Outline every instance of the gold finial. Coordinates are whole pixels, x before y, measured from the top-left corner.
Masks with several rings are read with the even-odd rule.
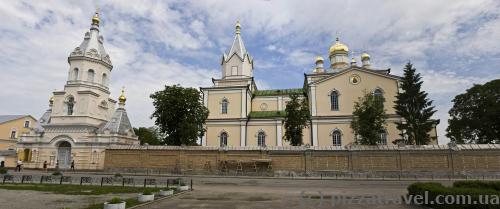
[[[236,34],[240,34],[241,30],[241,26],[239,21],[238,19],[235,26],[236,32]]]
[[[95,25],[99,25],[100,21],[99,14],[99,9],[97,6],[96,11],[92,19],[92,24]]]
[[[120,103],[120,104],[124,104],[126,101],[126,96],[124,94],[124,87],[122,87],[121,94],[118,99]]]

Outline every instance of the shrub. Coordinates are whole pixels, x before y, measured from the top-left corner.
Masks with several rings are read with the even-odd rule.
[[[118,173],[117,173],[113,175],[115,176],[113,177],[119,178],[123,177],[122,174]]]
[[[153,193],[149,190],[145,190],[143,193],[143,195],[152,195]]]
[[[107,203],[109,204],[118,204],[123,202],[123,200],[122,199],[118,197],[115,197],[111,199],[112,200]]]
[[[186,186],[186,183],[182,182],[181,181],[179,185],[182,186]]]
[[[436,200],[437,196],[442,195],[451,195],[455,197],[464,197],[469,194],[472,203],[475,201],[479,202],[479,196],[482,195],[498,196],[500,193],[499,192],[489,188],[478,188],[456,187],[446,187],[438,183],[413,183],[408,188],[408,195],[418,195],[425,196],[425,192],[428,191],[428,202]],[[500,209],[500,205],[488,204],[490,205],[484,204],[439,204],[435,203],[435,204],[430,203],[426,205],[435,209],[496,209]],[[463,185],[463,183],[458,183],[458,185]]]
[[[473,181],[458,181],[454,182],[453,187],[466,188],[470,188],[487,189],[491,189],[496,191],[500,191],[500,181],[482,181],[477,180]]]
[[[56,176],[60,176],[63,174],[59,171],[56,171],[52,173],[52,175]]]
[[[0,168],[0,174],[7,174],[8,173],[8,169],[4,167],[2,168]]]

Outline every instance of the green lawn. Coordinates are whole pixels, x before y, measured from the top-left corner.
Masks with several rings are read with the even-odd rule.
[[[142,187],[132,187],[112,186],[108,186],[86,185],[67,185],[45,184],[1,184],[0,189],[15,190],[28,190],[39,191],[50,192],[58,194],[75,195],[97,195],[119,193],[140,193],[146,189]],[[161,188],[149,188],[147,189],[153,192],[158,192]]]

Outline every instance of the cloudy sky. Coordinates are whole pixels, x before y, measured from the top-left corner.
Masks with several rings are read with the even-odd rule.
[[[242,35],[247,48],[255,59],[255,76],[259,89],[302,87],[303,72],[310,72],[316,55],[327,56],[329,46],[333,43],[336,35],[355,52],[365,51],[371,54],[373,67],[384,69],[391,68],[394,74],[401,75],[404,64],[410,59],[424,78],[424,87],[439,110],[435,117],[441,119],[439,127],[440,143],[446,142],[444,135],[447,125],[448,111],[454,96],[475,84],[500,78],[500,1],[490,0],[476,0],[356,1],[349,0],[337,1],[328,0],[308,1],[299,0],[237,1],[93,1],[69,0],[27,1],[0,0],[0,11],[2,18],[0,29],[0,114],[30,114],[38,118],[48,107],[48,100],[53,90],[62,90],[67,78],[68,63],[67,58],[70,52],[81,43],[85,32],[89,29],[91,18],[97,5],[101,12],[101,32],[105,40],[105,46],[114,64],[111,79],[112,98],[117,97],[122,86],[126,88],[128,112],[134,126],[149,126],[153,124],[149,117],[153,109],[149,94],[167,85],[178,84],[191,87],[210,86],[212,77],[220,77],[220,59],[223,52],[229,49],[234,33],[234,25],[237,19],[242,23]]]

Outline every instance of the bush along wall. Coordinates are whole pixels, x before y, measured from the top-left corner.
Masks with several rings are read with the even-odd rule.
[[[408,188],[408,195],[406,198],[415,204],[424,205],[436,209],[500,209],[500,181],[493,182],[479,181],[456,181],[452,187],[446,187],[439,183],[417,183],[411,184]]]

